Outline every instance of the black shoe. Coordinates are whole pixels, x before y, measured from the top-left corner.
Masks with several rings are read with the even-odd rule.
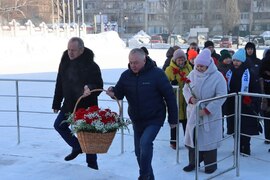
[[[250,156],[251,153],[250,146],[241,146],[240,149],[240,153],[244,156]]]
[[[265,140],[264,143],[266,144],[270,144],[270,140]]]
[[[176,143],[170,143],[170,147],[175,150],[176,150]]]
[[[88,164],[88,167],[93,169],[98,170],[98,166],[96,162],[95,164]]]
[[[82,153],[82,150],[72,150],[72,152],[64,158],[65,161],[69,161],[75,159],[78,155]]]
[[[139,176],[138,180],[154,180],[154,178],[155,180],[154,175],[147,175],[145,176]]]
[[[195,170],[195,165],[189,164],[189,165],[184,167],[183,170],[186,172],[190,172],[194,170]]]
[[[211,174],[217,170],[218,169],[208,169],[206,170],[205,171],[206,174]]]
[[[270,149],[267,151],[270,152]]]

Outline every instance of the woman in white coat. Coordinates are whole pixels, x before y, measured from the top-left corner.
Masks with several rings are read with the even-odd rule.
[[[186,83],[183,89],[183,94],[185,99],[187,103],[187,124],[185,136],[185,144],[188,149],[189,153],[189,164],[183,168],[184,171],[189,172],[195,169],[195,132],[196,120],[204,124],[199,126],[198,137],[197,141],[199,150],[199,162],[204,161],[205,166],[205,173],[209,174],[214,172],[217,168],[217,149],[222,138],[222,113],[221,108],[226,98],[207,102],[200,105],[202,105],[199,112],[199,117],[200,118],[196,119],[196,104],[198,101],[215,97],[225,95],[227,94],[227,90],[226,81],[223,75],[218,71],[216,66],[211,56],[211,51],[206,48],[196,57],[194,70],[189,73],[188,78],[190,81],[188,84]],[[213,163],[213,165],[208,165]]]

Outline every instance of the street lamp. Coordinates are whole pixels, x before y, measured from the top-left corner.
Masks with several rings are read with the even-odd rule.
[[[100,22],[100,34],[102,31],[102,12],[99,12]]]
[[[77,16],[78,20],[78,35],[80,38],[80,20],[81,10],[79,6],[77,6],[76,11]]]
[[[129,32],[127,31],[128,27],[127,28],[128,23],[128,19],[130,19],[126,16],[124,16],[125,24],[125,33]]]

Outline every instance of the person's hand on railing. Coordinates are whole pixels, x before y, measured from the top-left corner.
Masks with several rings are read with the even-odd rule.
[[[116,97],[114,96],[113,87],[112,86],[108,88],[106,92],[106,94],[110,96],[112,98]]]
[[[58,113],[60,111],[57,109],[53,109],[54,114],[55,113]]]

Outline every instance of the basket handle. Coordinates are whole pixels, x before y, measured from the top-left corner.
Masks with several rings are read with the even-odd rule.
[[[76,103],[73,110],[73,116],[75,114],[77,107],[77,106],[81,100],[82,99],[85,97],[88,97],[84,95],[81,95],[76,102]],[[119,109],[119,117],[122,113],[121,108],[121,105],[118,99],[114,96],[113,97],[117,102]],[[97,92],[102,91],[100,92],[104,91],[107,92],[107,90],[101,89],[94,89],[90,91],[90,94],[94,92]]]

